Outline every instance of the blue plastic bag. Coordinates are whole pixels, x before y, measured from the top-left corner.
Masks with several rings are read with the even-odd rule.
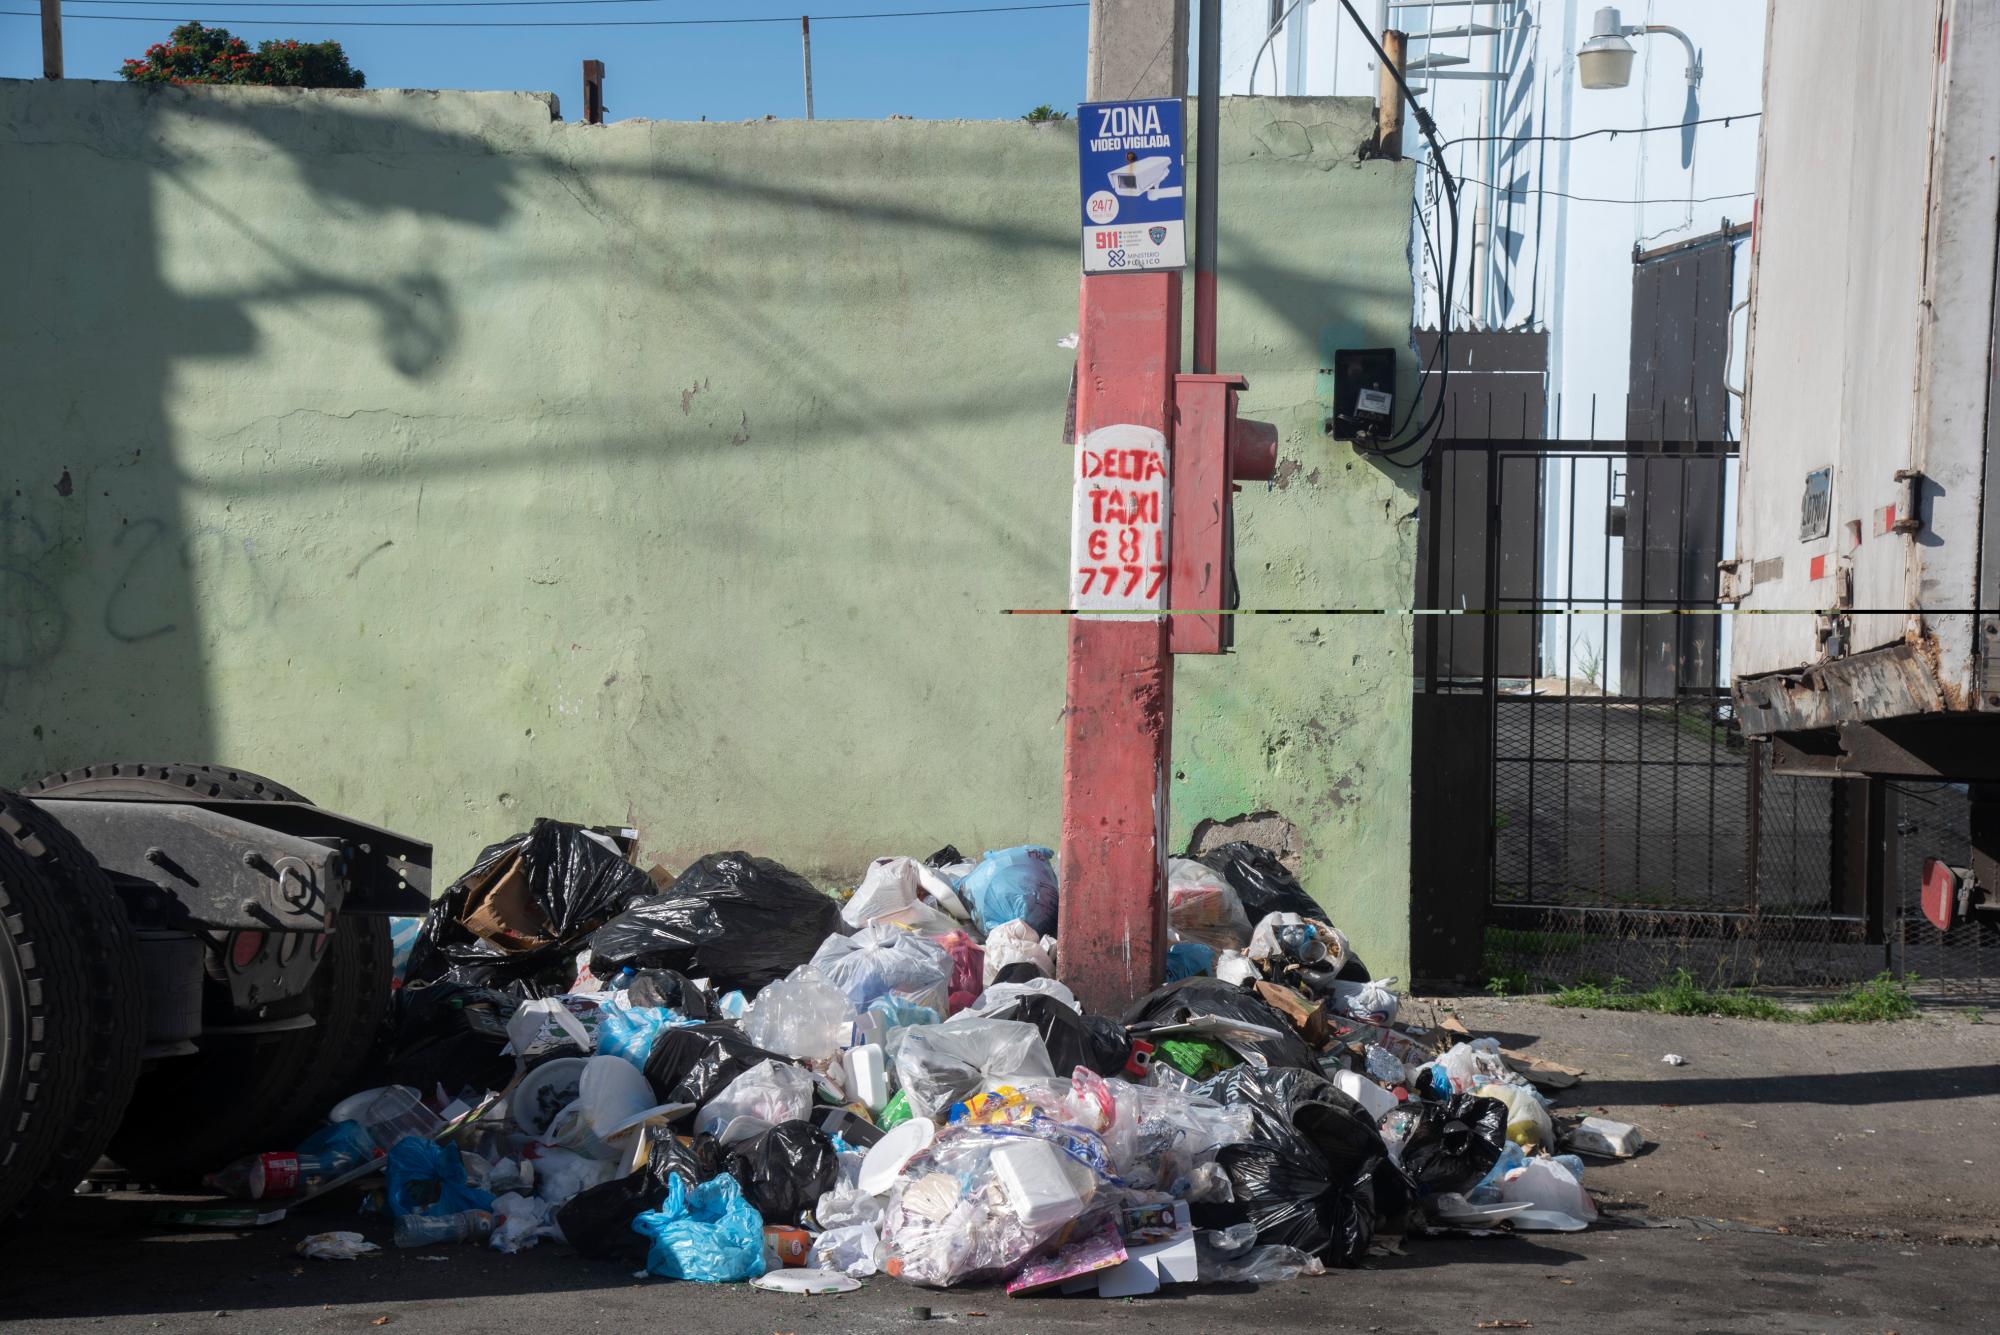
[[[491,1210],[494,1198],[490,1192],[470,1186],[456,1145],[439,1144],[415,1135],[403,1137],[388,1153],[385,1168],[387,1205],[391,1215],[398,1218],[412,1214],[437,1217],[472,1210]],[[427,1202],[425,1184],[435,1184],[436,1198]]]
[[[667,1197],[660,1210],[640,1212],[631,1224],[634,1232],[653,1239],[646,1261],[647,1272],[661,1277],[722,1284],[753,1279],[765,1273],[763,1219],[747,1202],[736,1179],[725,1172],[689,1190],[679,1174],[669,1175]]]
[[[600,1055],[620,1056],[642,1071],[659,1035],[666,1028],[693,1025],[697,1022],[673,1010],[659,1007],[633,1007],[626,1002],[622,993],[617,993],[599,1009],[596,1033],[596,1052]]]
[[[968,899],[983,934],[1007,922],[1022,918],[1040,935],[1054,935],[1057,929],[1058,887],[1052,860],[1054,851],[1045,847],[1025,845],[985,853],[984,857],[965,877],[959,886],[962,897]]]
[[[1211,946],[1197,942],[1181,942],[1169,947],[1166,958],[1166,976],[1168,983],[1195,976],[1211,976],[1214,971],[1215,951]]]
[[[324,1126],[303,1140],[296,1148],[297,1154],[317,1156],[325,1160],[331,1173],[337,1175],[369,1161],[375,1154],[374,1142],[367,1130],[357,1121],[341,1121]]]
[[[890,992],[877,997],[867,1005],[866,1011],[882,1015],[886,1031],[917,1025],[939,1024],[945,1018],[938,1011],[920,1004],[898,993]]]

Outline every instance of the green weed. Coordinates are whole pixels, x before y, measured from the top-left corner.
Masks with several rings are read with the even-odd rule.
[[[1701,987],[1686,969],[1678,969],[1670,979],[1638,992],[1624,978],[1612,978],[1608,983],[1584,982],[1562,989],[1549,1000],[1556,1007],[1693,1016],[1714,1016],[1792,1023],[1864,1023],[1897,1021],[1915,1016],[1920,1011],[1905,982],[1885,972],[1874,979],[1851,986],[1832,1000],[1800,1010],[1740,989],[1714,990]]]

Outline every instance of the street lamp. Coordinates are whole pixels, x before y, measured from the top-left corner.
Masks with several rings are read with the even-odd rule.
[[[1688,50],[1686,79],[1690,89],[1699,87],[1703,71],[1702,61],[1690,38],[1678,28],[1660,24],[1624,25],[1616,6],[1605,6],[1596,11],[1592,36],[1577,50],[1577,63],[1582,86],[1587,89],[1611,89],[1627,87],[1636,50],[1626,37],[1664,33],[1677,38]]]

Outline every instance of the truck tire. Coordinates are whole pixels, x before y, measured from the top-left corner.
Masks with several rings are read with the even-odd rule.
[[[364,1068],[390,1008],[394,955],[385,918],[345,914],[338,919],[312,983],[314,1027],[265,1035],[218,1035],[201,1039],[197,1055],[164,1060],[140,1076],[128,1114],[108,1147],[118,1176],[163,1185],[183,1185],[245,1153],[290,1147],[314,1128]],[[171,797],[189,794],[215,798],[310,803],[304,796],[263,776],[225,767],[174,763],[114,762],[47,775],[30,787],[37,795]]]
[[[135,938],[111,884],[97,863],[59,823],[13,794],[0,789],[0,1226],[65,1195],[84,1179],[119,1124],[134,1088],[145,1027],[143,994],[129,986],[140,970]]]

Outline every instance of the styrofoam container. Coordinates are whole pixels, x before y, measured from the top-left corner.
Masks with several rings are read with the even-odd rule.
[[[1333,1074],[1332,1081],[1337,1088],[1361,1106],[1370,1119],[1377,1122],[1399,1105],[1395,1096],[1368,1078],[1352,1071],[1342,1070]]]
[[[1059,1224],[1077,1215],[1085,1202],[1064,1170],[1061,1153],[1043,1140],[1024,1139],[1004,1145],[992,1153],[990,1163],[1012,1208],[1025,1227],[1035,1229]]]
[[[891,1098],[885,1052],[879,1044],[869,1043],[849,1050],[843,1054],[842,1063],[847,1093],[851,1099],[859,1102],[872,1113],[879,1113]]]

